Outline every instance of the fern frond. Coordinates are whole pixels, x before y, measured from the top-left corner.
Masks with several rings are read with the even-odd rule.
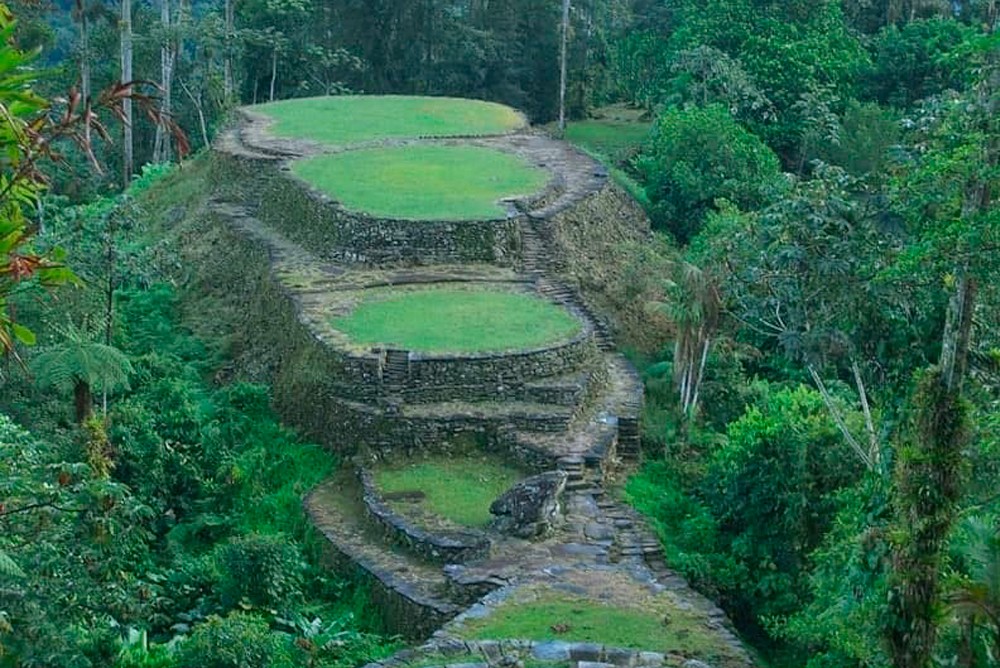
[[[23,579],[27,576],[25,574],[18,565],[6,552],[0,550],[0,577]]]
[[[96,388],[111,391],[128,388],[128,380],[133,370],[131,363],[125,354],[113,347],[90,341],[68,339],[62,343],[48,347],[35,356],[29,365],[37,380],[43,386],[69,390],[77,380],[83,381]]]

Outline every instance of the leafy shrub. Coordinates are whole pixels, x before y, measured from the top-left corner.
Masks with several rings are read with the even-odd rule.
[[[707,213],[713,209],[717,199],[727,199],[743,209],[756,208],[766,203],[770,191],[780,183],[780,164],[777,156],[759,138],[736,122],[725,107],[717,104],[702,108],[670,109],[661,114],[655,126],[647,149],[637,160],[637,169],[642,174],[653,209],[654,223],[671,231],[680,242],[686,243],[701,229]]]
[[[224,604],[231,606],[244,601],[256,606],[268,608],[280,608],[301,596],[304,565],[299,549],[285,537],[280,535],[252,535],[232,539],[218,548],[216,557],[220,573],[219,591]]]
[[[728,426],[726,443],[714,454],[700,493],[718,524],[724,550],[746,569],[747,580],[738,583],[736,612],[747,621],[769,616],[792,614],[807,600],[807,559],[829,530],[838,507],[835,493],[859,480],[863,466],[849,450],[835,426],[819,393],[802,385],[794,389],[772,390],[747,409],[743,416]]]
[[[850,175],[859,176],[882,173],[889,159],[889,151],[900,139],[902,127],[897,114],[874,103],[863,103],[852,101],[848,103],[840,122],[839,140],[836,144],[826,147],[821,156],[826,161],[844,168]]]
[[[628,501],[649,519],[663,544],[668,563],[679,571],[699,590],[717,595],[721,590],[732,589],[740,578],[737,564],[724,553],[721,543],[719,527],[708,506],[685,490],[680,477],[667,461],[648,463],[636,476],[629,480],[626,490]]]
[[[875,47],[874,64],[869,76],[868,88],[872,96],[880,102],[906,108],[921,99],[948,89],[961,89],[971,74],[970,59],[960,57],[956,50],[974,34],[975,30],[957,21],[935,18],[910,22],[901,28],[894,25],[887,28],[879,35]]]
[[[215,617],[197,627],[189,639],[182,644],[180,650],[180,665],[204,668],[290,668],[296,665],[290,639],[285,635],[271,631],[266,621],[256,616],[234,613],[225,618]]]

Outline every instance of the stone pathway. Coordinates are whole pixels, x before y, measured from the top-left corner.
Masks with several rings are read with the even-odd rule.
[[[616,352],[608,325],[590,309],[579,292],[556,279],[547,250],[548,220],[609,185],[607,173],[599,164],[564,143],[527,130],[496,137],[375,142],[338,149],[314,143],[270,137],[260,116],[245,112],[243,125],[222,135],[215,150],[243,161],[273,164],[330,151],[421,142],[481,145],[517,154],[554,174],[549,189],[537,198],[513,204],[525,214],[520,221],[520,257],[514,268],[489,265],[465,265],[377,268],[324,262],[259,220],[247,203],[216,200],[208,208],[216,221],[268,251],[271,279],[292,304],[298,321],[319,345],[349,351],[351,343],[330,324],[331,315],[350,312],[367,290],[380,287],[452,283],[495,285],[532,291],[576,313],[600,350],[592,368],[524,379],[511,389],[497,379],[492,397],[464,397],[462,387],[439,386],[424,394],[407,388],[411,361],[406,351],[382,351],[375,388],[345,388],[341,406],[362,416],[409,425],[452,423],[493,433],[514,452],[566,472],[562,523],[543,540],[529,541],[487,532],[492,547],[487,558],[442,567],[391,541],[372,519],[355,476],[345,472],[310,493],[304,504],[316,528],[328,539],[334,566],[359,569],[373,580],[372,597],[386,615],[401,621],[406,636],[428,643],[384,663],[387,667],[406,664],[495,666],[537,663],[584,668],[657,668],[664,666],[743,668],[754,664],[720,610],[666,566],[659,542],[635,511],[606,493],[623,466],[638,462],[642,383],[632,366]],[[532,638],[471,639],[470,632],[504,607],[548,592],[571,595],[596,606],[645,604],[663,614],[665,638],[684,626],[673,647],[663,649],[661,639],[649,638],[649,647],[624,648]]]

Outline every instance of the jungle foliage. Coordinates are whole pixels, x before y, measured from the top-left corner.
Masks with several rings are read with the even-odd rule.
[[[337,463],[323,448],[303,442],[278,423],[270,408],[267,387],[238,383],[221,386],[210,381],[223,358],[217,342],[200,341],[180,324],[178,292],[150,256],[171,254],[148,243],[149,192],[168,170],[158,169],[141,179],[122,198],[97,200],[87,206],[51,210],[46,239],[62,241],[89,287],[53,295],[29,289],[17,297],[19,317],[40,333],[36,347],[24,351],[25,367],[7,366],[0,403],[0,621],[0,666],[353,666],[392,651],[395,641],[371,633],[373,621],[357,584],[334,577],[321,565],[322,543],[310,529],[301,505],[304,494],[333,471]],[[103,309],[108,272],[114,272],[111,321]],[[113,265],[108,265],[107,244],[115,248]],[[80,383],[91,388],[81,396]]]
[[[570,139],[606,159],[612,175],[649,209],[658,239],[635,251],[617,293],[622,301],[648,299],[646,331],[627,340],[647,384],[646,467],[628,483],[627,496],[658,529],[671,564],[726,608],[745,636],[773,666],[820,668],[986,666],[1000,662],[1000,504],[1000,310],[996,256],[1000,246],[1000,40],[995,0],[582,0],[572,3],[569,66]],[[17,206],[0,201],[7,260],[23,255],[70,267],[89,287],[46,297],[37,276],[0,271],[0,296],[16,302],[18,330],[8,323],[11,343],[27,364],[7,367],[0,406],[11,418],[0,423],[0,665],[352,665],[386,650],[387,640],[370,635],[352,587],[322,572],[300,506],[301,494],[336,463],[282,428],[267,409],[267,388],[205,381],[225,365],[219,342],[197,340],[178,323],[185,295],[162,282],[175,260],[168,243],[149,234],[139,203],[188,196],[183,178],[152,186],[154,167],[123,196],[108,192],[123,170],[119,144],[94,147],[105,174],[93,171],[85,151],[70,150],[44,181],[28,180]],[[171,116],[203,148],[236,104],[347,92],[452,95],[509,103],[543,124],[558,115],[559,3],[534,0],[194,0],[158,6],[136,1],[133,8],[135,78],[176,85]],[[119,81],[118,52],[121,8],[103,1],[14,2],[20,24],[3,23],[13,86],[0,87],[0,101],[11,109],[0,136],[18,157],[19,132],[50,108],[38,101],[69,90],[87,74],[95,91]],[[136,119],[137,161],[176,156],[157,123]],[[52,68],[27,104],[7,102],[38,74],[41,63]],[[630,112],[604,122],[605,105]],[[33,65],[24,54],[43,48]]]

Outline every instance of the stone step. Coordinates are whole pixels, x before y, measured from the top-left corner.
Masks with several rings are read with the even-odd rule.
[[[596,471],[606,462],[615,438],[615,426],[598,421],[589,421],[577,420],[568,433],[552,434],[533,433],[522,430],[514,436],[515,440],[532,450],[548,453],[555,458],[571,455],[584,458],[587,472]]]
[[[606,492],[603,488],[596,486],[591,482],[587,482],[586,485],[578,489],[569,489],[569,485],[567,483],[567,490],[574,494],[584,495],[596,498],[604,496]]]

